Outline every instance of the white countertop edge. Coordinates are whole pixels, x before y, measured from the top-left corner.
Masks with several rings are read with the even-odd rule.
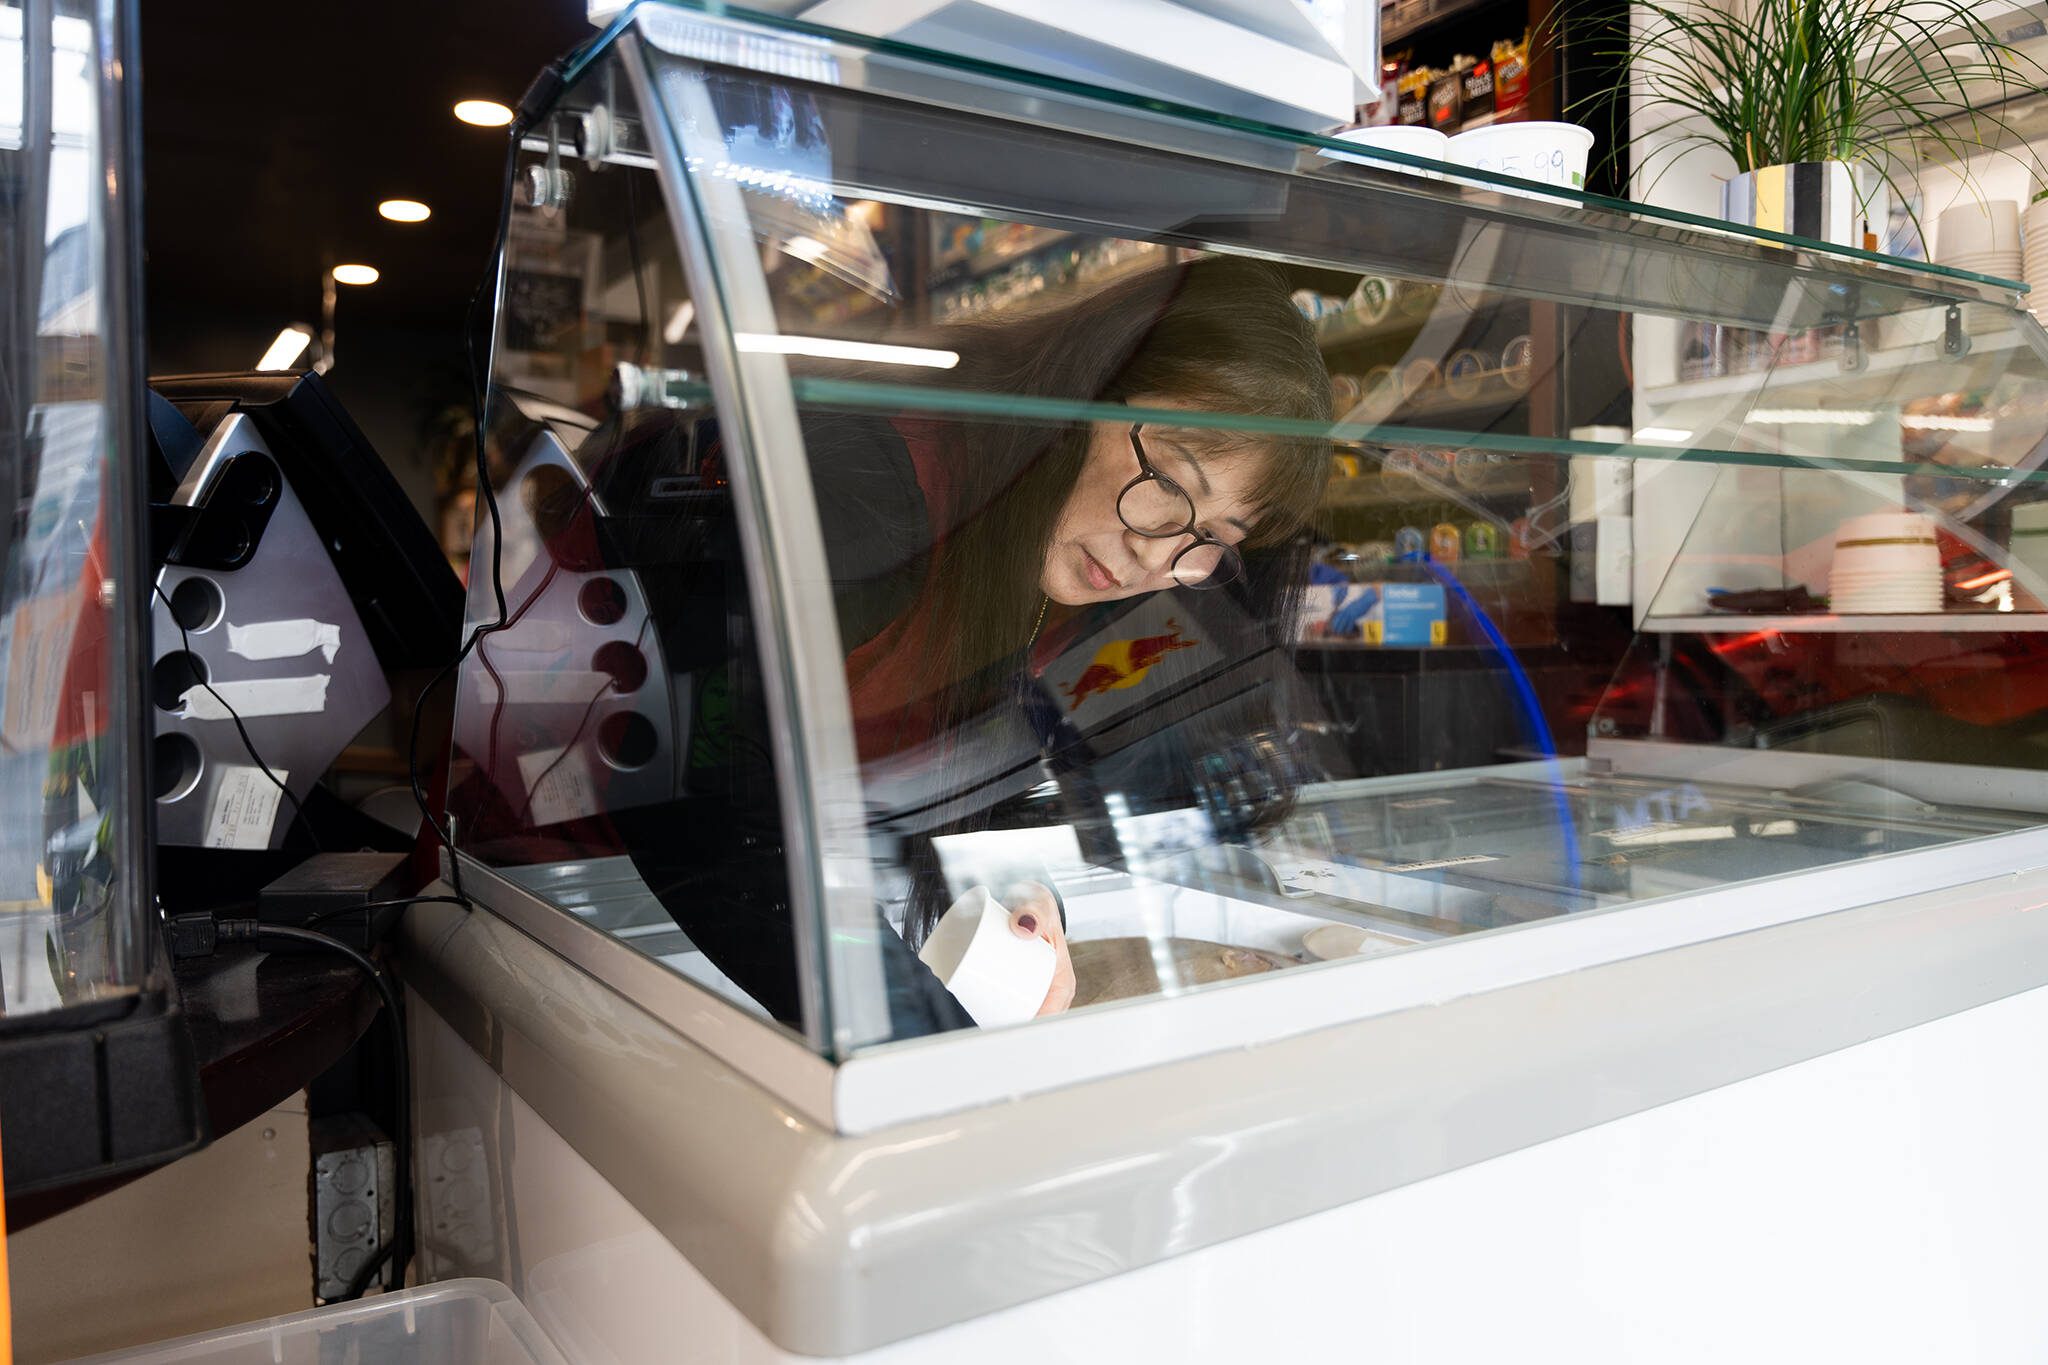
[[[914,1040],[872,1048],[840,1064],[833,1078],[833,1113],[839,1133],[857,1135],[1216,1052],[1252,1047],[1334,1026],[1853,908],[1918,895],[2048,864],[2048,829],[2032,829],[1675,897],[1539,921],[1369,959],[1322,964],[1210,987],[1183,996],[1136,1001],[1016,1027]]]

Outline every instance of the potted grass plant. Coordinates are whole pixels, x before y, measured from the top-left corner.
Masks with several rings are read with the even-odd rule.
[[[1890,196],[1903,198],[1919,161],[1937,151],[1960,162],[2012,134],[1998,106],[2048,84],[2048,72],[1993,33],[1968,0],[1641,0],[1633,6],[1567,1],[1552,12],[1549,39],[1588,46],[1596,61],[1625,62],[1637,103],[1636,143],[1650,143],[1650,186],[1692,147],[1719,146],[1732,155],[1737,173],[1722,186],[1722,214],[1731,221],[1843,245],[1864,246],[1866,231],[1882,236]],[[2007,152],[2038,167],[2031,153]]]

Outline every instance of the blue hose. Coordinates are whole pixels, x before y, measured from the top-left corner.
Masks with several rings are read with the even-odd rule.
[[[1396,562],[1420,563],[1463,604],[1508,672],[1515,699],[1531,740],[1550,766],[1553,781],[1552,794],[1563,845],[1566,877],[1573,892],[1582,892],[1579,847],[1576,825],[1564,787],[1565,781],[1554,737],[1544,716],[1532,684],[1513,649],[1486,612],[1454,575],[1427,555],[1404,555]]]

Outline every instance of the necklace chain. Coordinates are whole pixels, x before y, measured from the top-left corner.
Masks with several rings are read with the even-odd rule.
[[[1043,626],[1049,606],[1049,597],[1042,597],[1040,609],[1035,623],[1026,647],[1027,656],[1036,643]]]

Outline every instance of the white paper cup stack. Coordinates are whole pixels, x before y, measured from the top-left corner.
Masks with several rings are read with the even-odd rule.
[[[2030,205],[2022,218],[2022,279],[2033,288],[2028,298],[2028,305],[2038,318],[2048,319],[2048,198]]]
[[[1940,265],[2006,280],[2021,279],[2023,263],[2018,202],[2003,200],[1983,201],[1971,198],[1944,211],[1938,219],[1936,242]],[[2009,314],[2002,309],[1973,304],[1965,309],[1966,326],[1973,334],[1997,330],[2009,324]]]
[[[1881,513],[1856,517],[1844,523],[1837,531],[1829,584],[1832,610],[1838,615],[1936,613],[1943,611],[1943,574],[1934,522],[1923,514]]]

